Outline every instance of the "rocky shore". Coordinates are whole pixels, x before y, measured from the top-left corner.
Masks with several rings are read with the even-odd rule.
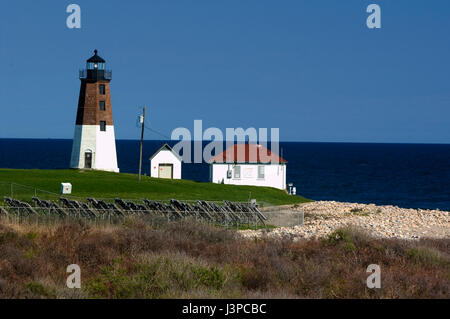
[[[290,227],[278,227],[274,229],[258,230],[245,230],[240,232],[243,237],[258,237],[262,236],[275,237],[289,237],[294,239],[309,238],[324,238],[338,228],[349,226],[359,228],[376,237],[409,239],[428,238],[450,238],[450,212],[437,210],[407,209],[394,206],[379,206],[372,204],[364,204],[327,201],[317,201],[289,207],[289,211],[304,211],[304,224]]]

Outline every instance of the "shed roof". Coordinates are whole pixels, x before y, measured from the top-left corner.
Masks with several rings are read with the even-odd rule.
[[[266,164],[271,163],[287,163],[287,161],[276,154],[272,152],[263,146],[259,144],[235,144],[223,152],[213,157],[209,162],[210,164],[217,163],[262,163]]]
[[[156,155],[162,151],[169,151],[173,153],[181,162],[182,160],[182,158],[166,143],[160,147],[149,159],[151,161]]]

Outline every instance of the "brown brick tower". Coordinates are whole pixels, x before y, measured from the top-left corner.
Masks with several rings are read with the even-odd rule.
[[[73,143],[71,161],[70,167],[78,169],[93,169],[118,172],[114,130],[110,91],[111,72],[105,69],[106,64],[104,59],[98,56],[96,49],[93,56],[87,60],[87,66],[85,70],[80,71],[80,76],[81,84]]]

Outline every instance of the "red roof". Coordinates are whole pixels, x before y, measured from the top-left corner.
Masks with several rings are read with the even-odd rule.
[[[223,152],[211,158],[210,163],[287,163],[287,161],[269,150],[261,145],[257,144],[236,144]]]

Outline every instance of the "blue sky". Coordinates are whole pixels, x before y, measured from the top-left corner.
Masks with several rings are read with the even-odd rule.
[[[286,1],[248,0],[142,1],[20,1],[4,0],[0,5],[0,56],[2,63],[0,74],[0,138],[72,138],[73,134],[79,89],[78,71],[96,48],[114,72],[111,86],[116,135],[118,139],[139,139],[139,131],[135,123],[141,105],[147,104],[151,128],[168,135],[178,126],[192,129],[194,119],[201,119],[205,127],[279,127],[282,141],[450,143],[450,2],[442,0],[425,1],[300,0]],[[371,3],[380,4],[382,12],[382,29],[370,31],[366,26],[366,6]],[[71,3],[79,4],[82,10],[82,29],[72,31],[66,27],[66,7]],[[146,131],[146,139],[160,139],[158,135]]]

